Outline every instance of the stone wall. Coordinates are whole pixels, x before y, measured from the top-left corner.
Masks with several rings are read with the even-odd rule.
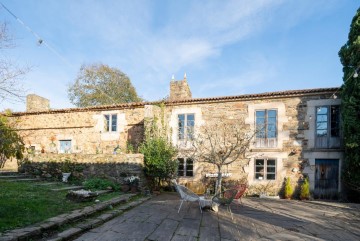
[[[98,154],[94,155],[88,154],[39,154],[41,155],[28,156],[28,160],[23,162],[19,167],[19,171],[44,178],[61,180],[62,172],[72,172],[72,177],[78,180],[82,180],[93,177],[101,177],[110,179],[118,183],[122,183],[125,176],[138,176],[140,179],[140,186],[146,185],[146,181],[143,170],[144,165],[143,156],[142,154],[126,154],[120,155]]]
[[[164,118],[169,137],[173,144],[181,148],[187,148],[178,141],[178,114],[195,114],[195,133],[203,126],[224,122],[239,122],[245,130],[252,132],[255,128],[255,110],[277,109],[277,143],[275,147],[269,148],[260,148],[251,143],[247,156],[248,164],[244,166],[237,162],[228,165],[225,172],[233,174],[224,180],[242,180],[245,176],[249,184],[254,187],[255,192],[263,187],[270,186],[275,190],[280,191],[285,177],[290,177],[294,187],[298,187],[304,174],[311,175],[310,186],[314,188],[314,167],[316,158],[329,158],[339,159],[341,168],[343,158],[341,149],[328,151],[329,149],[320,150],[314,148],[316,107],[320,105],[338,105],[340,100],[331,99],[332,93],[326,92],[300,92],[300,94],[256,95],[248,97],[196,99],[185,101],[180,101],[191,97],[191,93],[185,77],[183,81],[172,81],[170,87],[170,102],[166,103]],[[153,119],[164,110],[160,107],[149,104],[133,107],[131,105],[120,108],[73,109],[41,113],[27,113],[13,117],[23,138],[27,147],[34,146],[36,154],[45,153],[38,156],[59,151],[59,140],[72,140],[71,154],[96,154],[100,156],[113,153],[116,146],[120,145],[120,153],[127,153],[126,146],[128,142],[136,147],[144,137],[144,123]],[[255,162],[257,158],[276,159],[276,180],[270,181],[255,179]],[[184,183],[189,182],[210,181],[215,178],[205,178],[206,174],[216,172],[215,166],[204,164],[195,159],[194,168],[194,177],[181,177],[180,182]],[[104,132],[104,114],[117,114],[118,128],[117,132]],[[161,119],[157,118],[159,125]]]
[[[192,98],[192,95],[186,79],[186,77],[184,77],[184,80],[177,81],[173,81],[173,79],[170,83],[170,95],[169,97],[170,101],[174,101],[190,99]]]
[[[166,117],[171,129],[173,143],[181,148],[182,146],[177,139],[177,118],[178,114],[195,114],[195,131],[205,125],[235,120],[240,123],[251,133],[255,128],[255,110],[272,109],[276,109],[278,114],[277,127],[277,146],[274,148],[258,148],[253,144],[250,145],[250,149],[247,155],[249,163],[243,167],[239,162],[235,162],[225,167],[227,172],[233,175],[224,179],[224,181],[239,180],[246,176],[251,189],[251,193],[254,194],[259,190],[268,188],[269,192],[277,194],[281,192],[284,182],[284,177],[290,177],[293,186],[297,192],[302,182],[304,168],[309,164],[303,153],[313,152],[314,146],[308,146],[309,138],[314,138],[315,133],[314,118],[309,118],[307,103],[316,100],[326,105],[331,94],[316,94],[296,97],[256,98],[248,100],[234,101],[220,101],[197,103],[188,103],[179,105],[167,106],[166,111]],[[276,160],[276,180],[257,180],[254,175],[255,171],[255,159],[269,158]],[[213,178],[205,178],[206,173],[212,173],[216,172],[215,166],[199,162],[195,160],[194,167],[194,177],[185,177],[179,178],[180,183],[195,182],[207,182]],[[338,158],[335,152],[332,158]],[[329,151],[323,149],[324,153]]]
[[[50,109],[50,101],[47,99],[37,95],[33,94],[28,94],[26,100],[26,111],[29,112],[42,111],[46,111]]]
[[[25,142],[26,148],[33,147],[36,152],[57,153],[60,151],[60,140],[71,140],[71,153],[94,154],[113,154],[114,148],[119,145],[120,149],[118,152],[126,153],[127,142],[136,146],[143,138],[144,130],[143,126],[144,112],[144,108],[129,108],[129,109],[94,111],[76,111],[56,113],[49,112],[38,114],[37,113],[18,116],[12,118]],[[104,123],[104,114],[117,114],[118,118],[117,122],[118,130],[115,132],[105,132]]]

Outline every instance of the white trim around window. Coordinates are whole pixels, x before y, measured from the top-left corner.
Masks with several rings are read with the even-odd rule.
[[[277,176],[277,160],[274,158],[258,158],[254,160],[256,161],[255,162],[254,177],[255,179],[260,181],[265,180],[276,180]]]

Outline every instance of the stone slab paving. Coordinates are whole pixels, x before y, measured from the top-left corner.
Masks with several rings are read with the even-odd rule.
[[[83,186],[70,186],[66,187],[59,188],[49,189],[52,191],[57,191],[72,190],[77,190],[82,189],[85,187]]]
[[[242,205],[232,204],[233,219],[227,209],[221,207],[218,213],[205,209],[201,214],[197,203],[185,203],[178,214],[177,210],[180,203],[178,196],[174,193],[166,193],[155,197],[148,201],[126,212],[122,215],[94,229],[90,230],[76,239],[76,241],[89,240],[98,240],[113,241],[117,240],[148,241],[154,240],[161,241],[206,241],[219,240],[223,241],[246,240],[360,240],[360,204],[348,204],[317,202],[307,202],[283,200],[269,200],[257,198],[245,198]]]

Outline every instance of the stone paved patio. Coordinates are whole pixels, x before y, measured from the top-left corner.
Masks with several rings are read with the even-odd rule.
[[[165,193],[152,199],[95,229],[89,231],[76,239],[77,241],[84,240],[95,240],[108,241],[119,240],[124,241],[128,240],[191,241],[219,240],[223,241],[236,240],[360,240],[360,205],[322,202],[308,202],[281,200],[273,200],[254,198],[247,198],[243,200],[244,206],[232,205],[233,220],[225,208],[221,208],[218,213],[206,210],[201,214],[196,203],[184,204],[179,214],[176,212],[180,202],[176,193]]]

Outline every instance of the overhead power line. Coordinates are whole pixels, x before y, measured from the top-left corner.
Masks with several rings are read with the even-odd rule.
[[[70,66],[72,65],[59,53],[53,48],[45,41],[35,32],[19,18],[2,3],[0,1],[0,5],[13,17],[25,28],[36,38],[38,44],[40,45],[44,45],[52,52],[56,55],[65,63]]]

